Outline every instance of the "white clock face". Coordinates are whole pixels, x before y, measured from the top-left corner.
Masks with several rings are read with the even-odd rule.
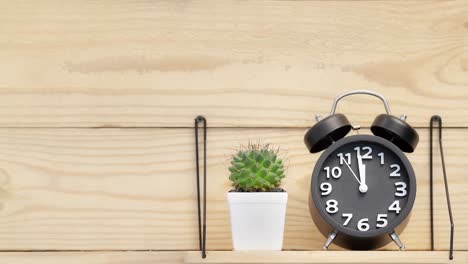
[[[363,237],[391,231],[407,216],[414,202],[416,188],[414,180],[414,173],[407,159],[401,151],[392,147],[390,142],[369,140],[376,137],[367,136],[365,140],[352,140],[344,144],[333,146],[331,151],[327,151],[317,164],[314,173],[312,188],[315,203],[325,220],[337,229],[351,235]]]

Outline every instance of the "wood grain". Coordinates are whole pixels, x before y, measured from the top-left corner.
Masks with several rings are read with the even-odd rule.
[[[0,255],[0,260],[2,263],[17,264],[61,264],[65,263],[74,264],[145,264],[183,264],[185,252],[7,252],[9,253],[3,252]]]
[[[218,251],[216,252],[208,252],[206,259],[202,259],[199,252],[188,252],[185,258],[185,263],[201,263],[220,264],[224,263],[229,264],[239,264],[260,263],[264,264],[283,263],[293,263],[297,264],[316,263],[338,263],[361,264],[386,263],[391,264],[395,263],[404,264],[408,264],[412,263],[416,264],[468,263],[468,252],[457,252],[453,261],[448,260],[448,252],[441,251],[437,252],[426,251],[386,252],[380,251],[376,252],[362,251],[345,251],[341,252],[331,251],[311,251],[267,252],[226,252]]]
[[[468,6],[465,1],[225,1],[70,1],[47,0],[43,1],[10,1],[2,4],[0,16],[0,250],[172,250],[177,252],[0,252],[1,263],[182,263],[186,250],[196,250],[198,245],[194,180],[193,117],[200,113],[209,118],[209,143],[208,246],[209,250],[231,250],[230,231],[225,195],[229,189],[226,166],[230,155],[239,144],[258,139],[281,146],[289,157],[289,169],[285,187],[290,194],[284,248],[292,250],[319,250],[324,239],[316,230],[308,212],[307,195],[311,169],[318,156],[308,154],[302,142],[303,128],[312,126],[315,113],[327,114],[336,95],[350,89],[371,89],[386,95],[395,116],[406,113],[412,125],[425,128],[432,113],[443,115],[445,125],[454,128],[444,130],[447,164],[456,228],[455,249],[468,250],[467,164],[468,96]],[[352,262],[357,257],[361,263],[388,260],[445,263],[446,252],[411,252],[402,253],[386,252],[293,252],[263,255],[255,253],[253,260],[264,263],[288,260],[302,263],[323,262]],[[418,195],[411,222],[401,237],[409,250],[429,250],[428,148],[427,131],[421,131],[421,143],[416,153],[409,155],[418,176]],[[377,99],[360,96],[344,100],[337,110],[347,114],[353,124],[368,126],[383,107]],[[437,250],[448,250],[448,224],[442,178],[438,169],[435,190],[435,245]],[[252,257],[230,252],[210,252],[209,263],[248,263]],[[456,263],[468,263],[467,252],[457,252]],[[198,253],[187,254],[187,262],[200,263]],[[121,129],[92,129],[88,127],[126,127]],[[395,250],[393,244],[383,250]]]
[[[213,127],[307,127],[312,125],[315,113],[328,114],[333,98],[339,93],[353,89],[371,89],[385,94],[395,115],[408,114],[410,123],[417,126],[426,126],[432,113],[444,115],[447,126],[467,127],[468,83],[468,6],[465,1],[255,1],[112,1],[72,1],[47,0],[43,1],[5,1],[0,12],[0,127],[191,127],[195,114],[205,114]],[[367,127],[377,114],[383,112],[383,107],[376,99],[357,97],[344,101],[338,110],[348,114],[353,122]]]
[[[193,250],[198,249],[193,134],[192,129],[12,129],[0,129],[0,249],[5,250]],[[265,129],[215,128],[209,130],[208,155],[208,250],[231,250],[230,229],[225,195],[229,188],[227,167],[230,154],[241,144],[260,139],[281,147],[289,159],[288,175],[284,187],[289,193],[284,248],[298,250],[320,249],[324,239],[315,228],[309,214],[307,200],[310,174],[318,155],[308,154],[302,142],[304,129]],[[409,156],[417,173],[418,193],[411,221],[401,237],[409,250],[424,250],[429,248],[428,173],[428,153],[427,130],[420,130],[421,142],[416,152]],[[447,144],[447,163],[450,169],[450,179],[455,183],[462,182],[467,165],[460,157],[468,156],[467,149],[462,147],[468,134],[467,129],[447,129],[445,140]],[[460,194],[453,196],[458,224],[456,249],[468,249],[468,243],[464,237],[468,230],[464,230],[467,208],[463,203],[467,199],[460,186]],[[437,214],[437,239],[444,236],[439,233],[445,224]],[[390,244],[384,249],[395,250],[397,246]],[[439,207],[445,200],[436,199]]]
[[[425,263],[429,264],[438,263],[466,263],[468,260],[468,253],[459,251],[455,253],[454,261],[448,262],[448,253],[443,251],[435,252],[420,251],[404,252],[360,252],[356,251],[352,252],[341,252],[331,251],[325,252],[319,251],[305,252],[297,251],[269,252],[265,253],[257,252],[208,252],[208,256],[205,260],[201,260],[199,252],[158,252],[153,252],[4,252],[0,253],[0,260],[4,263],[27,264],[60,264],[64,263],[77,264],[87,263],[88,264],[151,264],[155,263],[159,264],[183,264],[185,255],[185,263],[229,263],[233,264],[250,263],[293,263],[297,264],[302,263],[393,263]],[[355,262],[357,258],[360,262]]]

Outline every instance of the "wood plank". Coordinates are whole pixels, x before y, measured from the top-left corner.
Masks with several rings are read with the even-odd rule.
[[[313,116],[317,113],[328,114],[332,98],[343,91],[366,88],[386,94],[395,115],[408,114],[410,122],[417,126],[427,126],[430,115],[436,113],[446,116],[446,126],[468,127],[466,87],[468,83],[468,28],[466,20],[468,5],[463,1],[277,1],[145,1],[71,1],[47,0],[43,1],[10,1],[3,3],[0,15],[0,106],[0,126],[5,127],[118,127],[190,127],[196,114],[204,114],[209,118],[211,127],[307,127],[314,123]],[[383,107],[377,100],[364,97],[344,101],[338,110],[348,113],[353,122],[368,126]],[[367,111],[361,110],[364,103]]]
[[[166,264],[183,264],[185,252],[133,252],[129,251],[127,252],[4,252],[0,253],[0,260],[4,263],[27,264],[61,264],[65,263],[74,264],[80,264],[84,263],[89,264],[153,264],[157,263]]]
[[[216,252],[208,252],[208,257],[204,260],[200,260],[200,252],[168,252],[148,251],[138,252],[127,251],[125,252],[0,252],[0,260],[6,263],[37,264],[45,263],[50,264],[60,264],[64,263],[77,264],[85,263],[90,264],[143,264],[148,263],[183,264],[185,255],[185,263],[295,263],[454,263],[466,263],[468,259],[468,252],[459,251],[455,252],[455,257],[453,261],[449,262],[447,260],[448,253],[443,251],[433,252],[424,251],[388,252],[375,252],[344,251],[340,252],[332,251],[325,252],[315,251],[307,252],[295,251],[289,252],[285,251],[281,252],[224,252],[220,251]],[[385,262],[385,260],[389,261],[394,260],[394,262]]]
[[[185,258],[185,263],[189,263],[193,264],[198,263],[223,264],[237,264],[260,263],[264,264],[283,263],[295,263],[299,264],[314,263],[338,263],[361,264],[386,263],[390,264],[397,263],[404,264],[408,263],[419,264],[464,263],[468,263],[468,252],[457,252],[453,261],[448,260],[448,252],[440,251],[404,251],[400,252],[370,251],[343,251],[339,252],[333,251],[286,251],[280,252],[276,251],[270,252],[231,252],[216,251],[214,252],[208,252],[206,259],[202,259],[199,252],[188,252]]]
[[[193,135],[192,129],[28,129],[0,129],[0,250],[11,250],[194,250],[198,248]],[[298,250],[320,249],[324,239],[317,231],[309,215],[307,199],[311,171],[318,156],[309,154],[303,144],[304,129],[209,129],[208,156],[208,250],[231,250],[230,229],[225,195],[229,188],[227,167],[230,154],[241,144],[260,139],[281,147],[289,156],[288,174],[284,187],[290,194],[287,215],[284,248]],[[429,248],[428,171],[428,153],[427,130],[420,130],[421,142],[415,153],[408,156],[414,164],[418,182],[418,193],[411,221],[401,237],[409,250],[423,250]],[[467,165],[459,157],[468,156],[467,149],[462,147],[468,134],[468,129],[449,129],[445,138],[449,147],[447,161],[452,177],[462,177]],[[461,204],[466,196],[453,196],[454,203]],[[468,243],[457,243],[457,249],[468,249]],[[460,206],[456,216],[467,211],[466,206]],[[390,244],[384,249],[395,250],[397,246]],[[458,146],[456,155],[450,151],[453,146]],[[459,230],[457,236],[462,237],[464,230]]]

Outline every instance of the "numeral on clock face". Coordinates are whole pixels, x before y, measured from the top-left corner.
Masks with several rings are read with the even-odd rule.
[[[400,205],[399,200],[395,200],[389,207],[388,209],[389,211],[393,211],[397,214],[399,214],[401,210],[401,209]]]
[[[330,174],[333,178],[338,179],[341,175],[342,173],[341,168],[337,167],[333,167],[331,170],[330,167],[325,167],[324,170],[326,173],[326,178],[328,179],[330,178]]]
[[[380,165],[384,165],[384,153],[382,152],[377,155],[380,157]]]
[[[360,220],[359,221],[357,225],[359,231],[368,231],[370,228],[369,221],[368,223],[369,219],[368,218],[364,218]]]
[[[391,164],[390,167],[392,170],[391,174],[390,172],[390,177],[398,177],[402,176],[400,174],[400,166],[397,164]]]
[[[352,161],[351,160],[351,153],[345,153],[347,154],[339,153],[337,155],[339,159],[339,164],[342,165],[346,162],[349,165],[351,165]]]
[[[343,213],[342,216],[344,218],[346,218],[344,223],[342,224],[345,226],[347,226],[351,220],[353,216],[353,214],[351,213]]]
[[[320,185],[321,192],[322,190],[321,195],[324,196],[329,195],[331,193],[332,189],[332,185],[330,183],[326,182],[325,182]]]
[[[388,223],[387,218],[387,214],[378,214],[377,217],[377,222],[376,226],[377,228],[381,228],[387,226]]]
[[[326,211],[331,214],[333,214],[337,212],[338,212],[338,202],[336,200],[332,199],[331,199],[326,202]]]
[[[362,159],[366,159],[371,160],[372,158],[371,153],[372,155],[372,148],[368,146],[363,146],[365,147],[355,147],[354,149],[359,157],[360,155]],[[363,153],[362,155],[360,154]]]
[[[402,197],[406,196],[407,192],[406,187],[407,189],[407,184],[404,182],[397,182],[395,183],[396,189],[395,196]]]

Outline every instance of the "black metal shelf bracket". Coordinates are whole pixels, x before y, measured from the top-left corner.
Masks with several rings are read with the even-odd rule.
[[[206,162],[207,128],[207,122],[205,117],[201,116],[197,116],[195,119],[194,129],[195,131],[196,167],[197,194],[198,210],[198,220],[199,242],[199,247],[202,254],[202,258],[206,258],[206,197],[207,193],[206,188]],[[203,123],[203,220],[201,214],[201,206],[200,183],[200,176],[199,153],[199,137],[198,132],[200,123]]]
[[[430,144],[430,212],[431,234],[431,250],[434,250],[434,232],[433,191],[433,137],[434,123],[438,123],[438,140],[440,152],[441,162],[444,181],[446,199],[447,203],[448,211],[450,222],[450,236],[449,255],[449,259],[452,260],[453,258],[454,227],[454,223],[452,213],[448,183],[446,172],[442,140],[442,118],[437,115],[433,115],[430,120],[430,138],[429,136]]]

